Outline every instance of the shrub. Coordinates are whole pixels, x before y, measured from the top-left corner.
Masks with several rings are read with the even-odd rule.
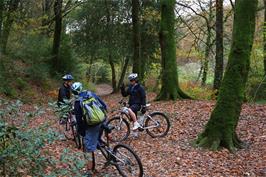
[[[49,71],[50,69],[48,65],[43,63],[39,63],[37,66],[37,64],[30,67],[26,70],[26,74],[29,78],[32,81],[39,86],[44,86],[45,84],[48,80],[50,75],[49,76]]]
[[[214,91],[210,88],[206,87],[201,87],[199,84],[191,82],[184,82],[180,83],[180,86],[183,91],[191,97],[196,99],[203,100],[201,99],[205,100],[208,99],[206,100],[214,99],[214,95],[215,95]]]
[[[44,113],[43,109],[40,107],[35,107],[35,111],[24,113],[20,111],[22,105],[23,105],[21,101],[10,102],[0,99],[1,108],[0,109],[0,176],[82,176],[81,172],[85,165],[85,159],[82,157],[83,153],[78,152],[72,153],[67,149],[64,150],[59,160],[55,159],[45,147],[59,139],[59,134],[49,127],[48,123],[39,126],[34,128],[29,127],[29,123],[37,116],[39,116]],[[69,168],[58,168],[58,164],[64,163]],[[49,173],[47,170],[49,166]]]
[[[16,82],[16,87],[20,90],[22,90],[28,87],[28,83],[26,81],[19,77],[20,78],[17,78],[15,82]]]

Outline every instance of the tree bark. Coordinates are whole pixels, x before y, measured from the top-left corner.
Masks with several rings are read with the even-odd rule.
[[[49,26],[49,20],[51,15],[52,1],[53,0],[43,0],[42,3],[42,8],[43,14],[42,25],[43,29],[42,33],[45,35],[49,36],[49,31],[51,31],[47,28],[49,28],[48,24]]]
[[[216,47],[215,66],[215,71],[213,88],[214,90],[219,89],[222,80],[223,72],[223,0],[216,0]]]
[[[205,52],[202,71],[202,80],[201,85],[204,86],[206,85],[207,76],[209,68],[209,57],[212,46],[212,41],[211,43],[212,35],[212,29],[211,25],[213,18],[212,0],[209,0],[209,7],[208,18],[205,18],[207,29],[207,35],[205,47]]]
[[[245,87],[247,81],[250,64],[250,56],[252,48],[255,28],[255,17],[258,0],[236,0],[232,42],[228,63],[224,77],[222,81],[216,105],[206,126],[204,131],[199,135],[196,142],[199,146],[209,148],[216,151],[220,147],[224,147],[234,152],[236,148],[240,148],[242,144],[236,133],[236,129],[238,122],[244,97]]]
[[[54,32],[54,36],[52,52],[53,68],[54,66],[55,71],[58,71],[60,66],[60,62],[59,53],[61,41],[62,23],[62,6],[63,0],[55,0],[54,7],[55,23]]]
[[[161,26],[159,37],[161,49],[161,55],[162,77],[162,85],[161,90],[158,96],[157,95],[157,100],[168,100],[170,99],[175,100],[178,98],[189,98],[180,88],[178,82],[177,68],[176,59],[176,52],[175,31],[174,27],[175,21],[175,16],[174,12],[175,4],[175,0],[162,0],[160,1],[161,5],[161,22],[160,26]]]
[[[133,65],[132,72],[134,73],[138,73],[139,75],[139,80],[142,81],[141,74],[141,49],[140,30],[139,13],[140,4],[139,0],[132,0],[132,13],[133,31]]]
[[[19,5],[20,1],[21,0],[10,0],[8,4],[8,8],[6,18],[7,19],[3,21],[3,28],[2,32],[1,45],[2,51],[5,55],[6,54],[6,50],[9,37],[10,31],[12,27],[13,23],[15,19],[15,13]]]
[[[130,59],[128,55],[125,60],[125,61],[121,74],[117,87],[117,90],[116,88],[115,92],[119,91],[119,87],[122,85],[126,72],[129,62],[129,58]]]
[[[263,36],[263,42],[264,54],[263,52],[264,56],[264,75],[266,75],[266,9],[265,7],[264,14],[264,21]],[[264,5],[266,8],[266,0],[264,0]]]
[[[113,93],[116,89],[116,73],[115,66],[113,60],[112,53],[113,53],[111,48],[112,44],[111,34],[112,34],[110,26],[111,24],[111,17],[110,12],[108,6],[107,0],[105,0],[106,11],[107,17],[106,15],[107,21],[106,28],[108,32],[107,33],[107,40],[108,54],[109,52],[108,56],[108,60],[111,67],[112,83]]]
[[[201,85],[204,86],[206,85],[207,76],[209,67],[209,58],[211,47],[211,29],[212,28],[208,27],[207,32],[207,36],[205,49],[205,53],[203,62],[202,71],[202,81]]]
[[[2,31],[3,19],[4,5],[4,0],[0,0],[0,40],[1,42]]]

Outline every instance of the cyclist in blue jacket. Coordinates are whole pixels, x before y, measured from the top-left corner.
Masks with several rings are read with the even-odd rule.
[[[129,110],[129,115],[130,115],[133,121],[133,130],[139,129],[140,125],[137,121],[137,112],[141,110],[141,108],[144,113],[145,111],[146,99],[146,95],[144,87],[140,84],[138,82],[138,74],[136,73],[131,73],[128,77],[130,84],[128,88],[126,90],[124,84],[122,84],[121,89],[121,95],[125,97],[129,95],[129,102],[128,100],[129,107],[128,112]]]
[[[87,168],[88,174],[91,173],[93,166],[93,153],[97,148],[101,140],[101,136],[103,131],[102,126],[104,126],[105,122],[105,121],[102,122],[98,124],[90,126],[86,124],[82,118],[83,118],[83,110],[81,106],[81,99],[79,98],[94,97],[100,104],[102,109],[106,111],[107,107],[105,103],[94,93],[89,91],[83,90],[82,84],[80,82],[76,82],[72,84],[71,88],[72,92],[75,96],[76,99],[74,105],[74,114],[75,114],[78,127],[78,133],[83,136],[83,142],[85,149],[88,162],[87,164]]]

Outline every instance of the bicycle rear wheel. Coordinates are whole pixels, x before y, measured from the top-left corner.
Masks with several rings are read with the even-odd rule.
[[[119,144],[115,146],[113,150],[114,156],[115,165],[122,177],[142,177],[143,175],[143,167],[140,159],[137,155],[129,146],[123,144]]]
[[[148,115],[144,125],[145,125],[146,130],[149,135],[154,138],[161,137],[162,137],[166,136],[170,128],[170,123],[169,119],[164,113],[158,112],[154,112],[149,115]]]
[[[113,142],[119,142],[123,141],[128,138],[128,137],[130,133],[130,127],[128,121],[124,118],[125,114],[122,114],[121,117],[119,116],[114,117],[110,119],[107,123],[108,126],[110,127],[114,127],[114,129],[109,134],[111,138],[110,141]]]

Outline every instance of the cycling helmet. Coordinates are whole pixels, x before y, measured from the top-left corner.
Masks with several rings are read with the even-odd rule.
[[[65,75],[61,78],[65,81],[69,81],[74,79],[72,75],[71,74],[67,74]]]
[[[135,80],[137,80],[138,76],[138,74],[136,73],[131,73],[128,77],[128,78],[130,81]]]
[[[72,93],[75,95],[77,95],[81,92],[83,88],[82,83],[78,82],[74,82],[71,87]]]

